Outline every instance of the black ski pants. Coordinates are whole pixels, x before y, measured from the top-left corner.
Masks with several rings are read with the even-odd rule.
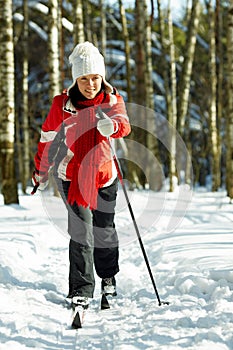
[[[68,232],[70,236],[69,251],[69,260],[70,264],[69,275],[69,297],[75,295],[86,296],[92,298],[94,293],[95,284],[94,273],[94,265],[97,275],[101,278],[106,278],[114,276],[119,270],[119,266],[118,261],[119,257],[118,238],[114,222],[116,200],[118,184],[117,178],[110,186],[99,189],[98,193],[97,210],[92,210],[79,206],[75,202],[72,206],[67,203],[67,199],[70,183],[69,181],[64,181],[56,179],[59,191],[68,211]]]

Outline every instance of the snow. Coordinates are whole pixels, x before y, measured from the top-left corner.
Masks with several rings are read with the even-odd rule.
[[[69,329],[71,311],[64,307],[64,301],[68,288],[68,238],[65,232],[66,224],[66,215],[60,199],[53,197],[47,193],[32,196],[20,194],[20,205],[4,205],[0,195],[1,216],[0,237],[1,244],[0,267],[0,349],[16,350],[27,349],[100,349],[133,350],[137,349],[182,350],[226,350],[233,349],[233,265],[232,246],[233,220],[232,205],[223,190],[215,193],[209,192],[207,188],[197,188],[193,193],[187,187],[178,189],[173,193],[155,193],[148,191],[140,191],[128,192],[132,204],[161,300],[171,304],[159,306],[124,199],[122,190],[119,191],[117,210],[117,225],[120,237],[120,271],[117,277],[118,295],[111,310],[100,311],[100,279],[96,276],[96,288],[94,298],[86,315],[84,327],[77,331]]]

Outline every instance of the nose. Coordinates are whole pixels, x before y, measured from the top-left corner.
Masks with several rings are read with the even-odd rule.
[[[93,80],[92,79],[88,79],[88,85],[93,86]]]

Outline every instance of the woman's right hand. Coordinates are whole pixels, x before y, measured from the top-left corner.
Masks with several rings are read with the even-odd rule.
[[[48,175],[46,175],[42,176],[36,173],[36,171],[34,171],[32,177],[32,183],[34,187],[32,192],[30,193],[33,194],[38,190],[36,189],[43,190],[47,187],[49,182],[48,177]]]

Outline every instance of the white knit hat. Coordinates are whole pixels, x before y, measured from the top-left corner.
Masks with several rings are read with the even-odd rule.
[[[72,66],[72,75],[73,81],[72,85],[68,88],[67,93],[68,95],[70,89],[75,85],[77,78],[87,75],[92,74],[99,74],[103,79],[103,84],[105,85],[105,89],[106,93],[113,93],[113,88],[105,79],[105,70],[104,57],[100,53],[98,49],[90,42],[86,41],[86,42],[78,44],[74,49],[72,53],[69,57],[69,61]]]

